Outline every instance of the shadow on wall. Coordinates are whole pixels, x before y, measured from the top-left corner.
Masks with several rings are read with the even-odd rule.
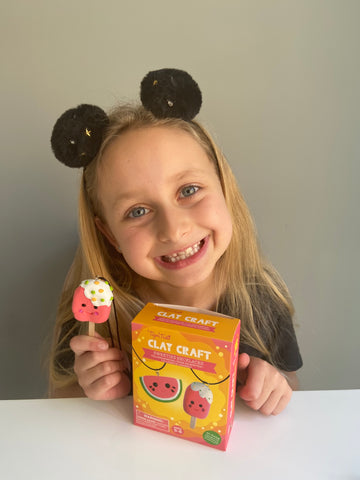
[[[65,248],[48,258],[44,258],[41,263],[37,263],[38,267],[32,271],[24,269],[21,275],[14,273],[12,278],[6,277],[5,289],[8,293],[5,305],[5,317],[1,318],[2,330],[0,338],[0,399],[11,399],[42,398],[47,396],[47,367],[46,362],[51,340],[51,335],[56,315],[57,306],[63,283],[77,246],[73,243]]]

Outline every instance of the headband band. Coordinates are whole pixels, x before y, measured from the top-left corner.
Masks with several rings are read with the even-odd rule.
[[[70,167],[76,168],[85,167],[95,158],[100,148],[109,120],[107,114],[99,107],[93,105],[83,104],[64,112],[55,123],[51,137],[51,144],[54,155],[61,162]],[[182,70],[168,68],[149,72],[141,82],[140,97],[143,106],[157,118],[179,118],[190,122],[197,114],[201,108],[202,100],[201,92],[197,84],[188,73]]]

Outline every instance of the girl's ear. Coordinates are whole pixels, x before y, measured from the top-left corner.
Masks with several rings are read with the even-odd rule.
[[[95,224],[98,229],[108,240],[117,250],[118,246],[114,236],[108,227],[99,217],[95,216]]]

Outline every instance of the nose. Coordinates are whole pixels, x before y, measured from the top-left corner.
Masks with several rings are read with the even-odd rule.
[[[163,209],[157,213],[157,222],[156,226],[158,239],[164,243],[176,243],[188,234],[191,228],[191,222],[187,210],[179,207],[169,208]]]

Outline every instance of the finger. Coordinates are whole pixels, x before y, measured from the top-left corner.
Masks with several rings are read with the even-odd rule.
[[[103,400],[111,400],[124,397],[125,396],[129,394],[131,390],[131,381],[128,375],[122,375],[120,383],[119,383],[105,392],[103,395]]]
[[[120,390],[120,385],[121,381],[125,375],[118,371],[117,371],[99,379],[90,385],[84,390],[87,396],[92,399],[97,400],[108,400]]]
[[[243,353],[239,355],[238,360],[238,370],[245,370],[249,365],[250,361],[250,357],[248,354],[244,353]]]
[[[81,373],[83,374],[78,376],[79,383],[83,388],[89,386],[97,381],[101,378],[116,372],[122,372],[124,369],[124,364],[120,361],[115,360],[113,361],[108,361],[100,363],[96,365],[92,368],[86,370]]]
[[[270,415],[278,411],[278,414],[283,409],[290,400],[292,391],[284,378],[280,374],[272,377],[271,379],[265,380],[263,390],[260,395],[259,398],[249,403],[249,406],[265,415]]]
[[[265,381],[263,388],[263,389],[258,396],[256,392],[250,392],[246,391],[241,398],[243,398],[248,406],[255,410],[261,410],[273,393],[273,391],[271,387],[267,386]],[[278,398],[280,398],[280,394],[278,394]],[[242,397],[246,397],[245,399]]]
[[[266,373],[265,368],[254,368],[250,365],[248,369],[247,376],[245,383],[239,390],[239,394],[242,399],[248,402],[258,401],[260,396],[263,395],[269,394],[271,390],[271,387],[264,391],[264,386],[266,377]]]
[[[244,353],[243,353],[239,355],[238,360],[238,370],[237,379],[240,384],[245,384],[247,375],[247,369],[250,362],[250,358],[248,354]]]
[[[72,338],[70,342],[70,347],[76,355],[81,355],[86,352],[93,351],[91,352],[104,351],[109,350],[109,346],[105,339],[96,337],[92,337],[84,335],[80,335]]]
[[[290,388],[280,399],[276,407],[273,409],[272,414],[273,415],[277,415],[283,411],[290,401],[292,396],[292,391]]]
[[[102,337],[95,329],[93,337],[100,338],[101,338],[101,339],[105,337]]]
[[[276,415],[282,411],[286,406],[289,402],[291,397],[291,391],[283,394],[281,390],[274,390],[269,396],[262,406],[258,410],[263,414],[267,416],[272,415]]]
[[[113,347],[113,341],[111,337],[104,337],[101,335],[95,330],[93,338],[95,337],[99,339],[104,340],[107,342],[110,347]]]
[[[124,353],[116,348],[109,348],[108,350],[102,351],[89,351],[85,352],[80,355],[75,355],[74,369],[75,373],[79,376],[83,374],[87,371],[93,368],[102,363],[110,361],[124,361]]]
[[[274,410],[277,406],[279,402],[282,397],[282,392],[278,390],[274,390],[266,397],[268,398],[262,398],[258,403],[258,404],[255,409],[259,411],[264,415],[268,416],[272,414]]]

